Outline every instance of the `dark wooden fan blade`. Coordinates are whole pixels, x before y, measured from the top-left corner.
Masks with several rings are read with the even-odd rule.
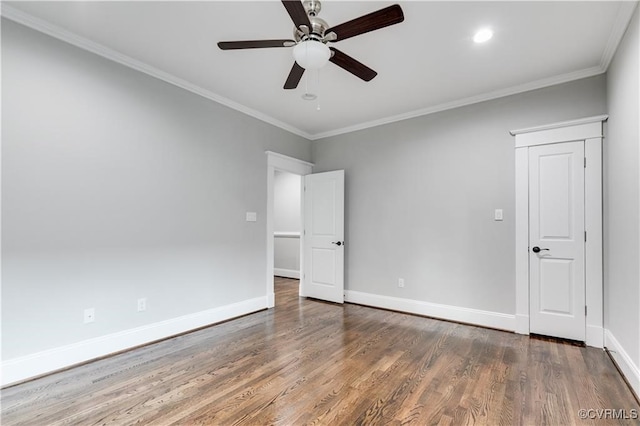
[[[309,28],[311,28],[311,24],[309,20],[308,16],[300,0],[282,0],[283,4],[290,16],[295,25],[296,29],[300,27],[300,25],[305,25]]]
[[[332,32],[336,33],[338,41],[379,29],[402,22],[404,17],[401,7],[396,4],[368,14],[344,23],[328,29],[325,32],[325,34]]]
[[[276,40],[257,40],[235,41],[222,41],[217,43],[218,47],[223,50],[245,49],[260,48],[288,47],[295,45],[295,41],[287,39],[278,39]]]
[[[284,86],[284,89],[295,89],[298,85],[303,75],[305,70],[295,62],[289,74]]]
[[[349,72],[365,81],[371,81],[378,73],[350,56],[330,46],[330,48],[334,53],[330,60],[333,63]]]

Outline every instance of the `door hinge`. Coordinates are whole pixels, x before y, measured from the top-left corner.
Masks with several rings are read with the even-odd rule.
[[[584,161],[584,168],[588,167],[587,166],[587,160],[585,156]]]
[[[585,316],[587,316],[587,307],[585,304]]]
[[[584,234],[584,241],[587,242],[587,231],[585,231]]]

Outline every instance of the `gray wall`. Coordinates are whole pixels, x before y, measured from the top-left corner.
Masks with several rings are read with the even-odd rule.
[[[274,228],[275,232],[301,232],[301,176],[286,172],[276,170],[274,178]]]
[[[639,57],[640,45],[639,25],[640,17],[638,8],[617,51],[607,74],[607,106],[610,117],[607,124],[607,133],[604,146],[604,180],[605,289],[605,325],[635,363],[636,369],[640,368],[640,176],[640,131],[639,127],[640,107],[639,81],[640,77]]]
[[[2,26],[2,356],[4,360],[265,295],[267,149],[310,161],[311,142],[175,87],[3,19]],[[96,323],[83,325],[83,309],[96,307]],[[136,298],[147,297],[149,309],[143,314],[136,312]],[[244,221],[247,210],[259,213],[257,223]]]
[[[606,113],[605,77],[602,75],[573,82],[313,142],[314,172],[344,168],[346,183],[346,289],[508,314],[515,314],[514,138],[509,135],[510,130]],[[504,222],[495,222],[493,217],[496,208],[504,209]],[[405,288],[397,288],[398,277],[405,278]]]

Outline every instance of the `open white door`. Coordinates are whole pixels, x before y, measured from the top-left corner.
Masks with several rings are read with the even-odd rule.
[[[337,303],[344,303],[344,170],[335,171],[308,175],[304,177],[304,247],[303,251],[304,263],[303,276],[301,282],[301,295]]]
[[[585,221],[584,141],[536,146],[529,148],[529,211],[530,301],[530,332],[581,341],[585,341],[586,332],[585,291]]]

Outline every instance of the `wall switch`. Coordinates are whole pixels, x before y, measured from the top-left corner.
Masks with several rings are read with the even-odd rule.
[[[94,322],[95,320],[95,308],[88,308],[84,310],[84,322],[85,324]]]
[[[494,215],[494,220],[497,221],[502,221],[503,219],[503,210],[501,209],[496,209]]]
[[[146,298],[139,298],[137,301],[137,310],[138,312],[142,312],[146,310]]]
[[[398,281],[398,287],[403,288],[404,288],[405,284],[404,280],[403,278],[399,278]]]
[[[256,222],[257,220],[257,213],[255,212],[246,212],[246,221],[249,222]]]

